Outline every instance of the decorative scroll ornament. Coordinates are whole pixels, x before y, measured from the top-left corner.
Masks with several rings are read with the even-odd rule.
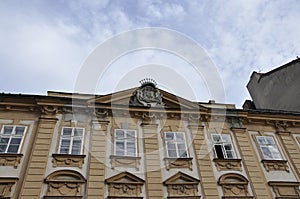
[[[131,105],[138,106],[142,106],[155,107],[164,106],[164,104],[162,101],[162,95],[159,90],[156,86],[157,85],[155,81],[152,79],[147,78],[141,81],[140,80],[141,85],[133,94],[130,100],[129,104]]]

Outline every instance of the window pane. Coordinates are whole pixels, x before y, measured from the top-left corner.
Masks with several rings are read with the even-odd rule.
[[[73,147],[81,147],[82,142],[80,142],[82,141],[78,139],[74,139],[73,142]]]
[[[71,136],[72,132],[72,128],[63,128],[63,136],[67,136],[67,137]]]
[[[16,135],[18,135],[22,136],[25,130],[25,127],[16,127],[15,132]]]
[[[73,148],[71,152],[72,155],[80,155],[81,154],[81,150],[77,148]]]
[[[82,137],[83,133],[83,129],[79,128],[75,128],[74,131],[74,136],[78,136]]]
[[[177,157],[177,153],[176,150],[168,150],[168,156],[171,157]]]
[[[187,157],[187,151],[185,150],[179,150],[179,157]]]
[[[0,144],[0,153],[5,153],[5,152],[7,145],[5,144]]]
[[[136,143],[130,143],[132,142],[128,143],[127,144],[127,155],[130,155],[135,156],[136,151],[135,144]]]
[[[217,156],[217,158],[222,159],[224,159],[224,153],[223,155],[222,145],[214,145],[215,152]]]
[[[21,140],[21,138],[12,138],[10,144],[20,144]]]
[[[225,150],[232,150],[232,148],[231,144],[228,144],[224,145]]]
[[[3,134],[12,134],[13,128],[12,126],[4,126],[4,129]]]
[[[176,141],[183,142],[184,142],[184,134],[182,133],[176,133]]]
[[[176,145],[173,143],[169,143],[171,142],[167,143],[167,146],[168,150],[176,150]]]
[[[168,140],[173,140],[174,138],[174,133],[170,132],[166,132],[168,133],[165,133],[165,139]]]
[[[116,131],[115,135],[116,139],[124,139],[124,131],[120,130],[116,130]]]
[[[177,145],[179,150],[186,150],[186,147],[184,143],[179,144]]]
[[[61,154],[68,154],[69,152],[69,147],[61,147],[60,150],[59,154],[60,153]]]
[[[266,144],[271,145],[275,145],[274,139],[271,137],[266,137],[265,136]]]
[[[221,142],[221,138],[220,135],[216,134],[213,134],[212,137],[214,142]]]
[[[7,152],[10,153],[17,153],[19,148],[19,145],[10,145],[8,148]]]
[[[0,144],[5,143],[6,145],[9,141],[9,138],[0,138]]]
[[[61,146],[70,146],[70,140],[68,139],[63,139],[61,143]]]
[[[116,142],[116,155],[124,155],[124,150],[125,146],[123,142]]]
[[[226,151],[227,158],[232,159],[234,158],[234,154],[233,151]]]
[[[129,139],[134,140],[135,138],[135,131],[127,131],[126,134],[127,139]]]
[[[271,151],[270,152],[269,147],[265,146],[263,146],[261,147],[262,151],[263,154],[265,159],[273,159]]]
[[[269,150],[271,151],[273,158],[277,160],[282,159],[280,154],[276,146],[269,146]]]
[[[229,135],[223,134],[222,136],[223,142],[230,142],[230,138]]]
[[[264,137],[260,136],[258,136],[256,137],[259,144],[260,145],[265,145],[266,143]]]

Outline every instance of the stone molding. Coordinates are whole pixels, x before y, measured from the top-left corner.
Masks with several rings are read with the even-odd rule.
[[[123,198],[130,199],[135,199],[144,198],[140,196],[142,192],[142,187],[145,182],[145,181],[134,175],[128,172],[122,172],[110,178],[105,180],[105,181],[108,185],[108,192],[109,194],[108,198],[111,199],[119,199]]]
[[[164,158],[165,163],[167,171],[168,170],[173,169],[173,168],[177,169],[186,168],[192,170],[192,159],[194,158],[190,157],[188,158]]]
[[[45,181],[48,185],[47,192],[45,198],[53,198],[57,197],[68,198],[81,198],[82,196],[82,184],[86,183],[84,178],[81,174],[76,171],[68,170],[59,170],[49,175],[45,180]]]
[[[8,177],[0,177],[0,198],[10,198],[13,185],[18,181],[18,178]]]
[[[290,172],[289,169],[287,162],[289,161],[286,160],[263,160],[261,161],[263,165],[267,172],[272,171],[283,171]]]
[[[166,198],[171,199],[179,198],[194,199],[198,199],[202,198],[199,195],[198,188],[199,180],[192,177],[184,173],[180,172],[178,172],[178,173],[167,179],[164,183],[167,187],[168,197]]]
[[[274,198],[279,199],[293,199],[300,198],[300,192],[299,188],[300,182],[286,182],[282,181],[278,182],[274,181],[271,181],[267,183],[272,187],[276,197]]]
[[[52,154],[53,160],[52,158],[53,167],[75,167],[82,168],[82,167],[84,163],[85,155],[80,155],[62,154]]]
[[[218,183],[222,188],[223,192],[223,197],[221,197],[225,199],[238,198],[254,198],[251,196],[249,196],[248,189],[248,181],[244,176],[234,173],[227,173],[229,174],[225,174],[220,177]]]
[[[24,154],[20,154],[4,153],[0,153],[0,166],[14,166],[12,167],[17,168],[20,163],[21,159],[23,155]]]
[[[242,168],[241,159],[213,159],[214,163],[215,161],[215,166],[216,166],[218,171],[225,171],[229,170],[242,171]]]
[[[137,168],[135,169],[139,170],[140,162],[141,157],[127,156],[120,156],[112,155],[110,156],[112,169],[114,169],[116,167],[120,167],[133,168]]]

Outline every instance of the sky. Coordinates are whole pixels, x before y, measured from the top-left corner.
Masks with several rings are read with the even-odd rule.
[[[244,101],[250,98],[246,86],[253,71],[266,72],[291,61],[300,55],[300,26],[298,25],[300,17],[300,0],[226,0],[205,1],[195,0],[151,0],[54,0],[33,0],[29,1],[13,0],[0,0],[0,7],[0,92],[11,93],[36,94],[46,95],[48,90],[68,92],[73,92],[80,73],[85,62],[94,51],[109,39],[126,32],[151,27],[168,29],[177,32],[194,41],[203,48],[214,64],[221,79],[225,95],[223,102],[235,104],[238,108],[242,107]],[[193,89],[195,100],[206,102],[214,97],[209,95],[209,89],[198,85],[205,85],[205,73],[202,76],[204,83],[194,77],[190,66],[179,58],[164,52],[160,53],[148,49],[124,55],[112,63],[107,77],[102,79],[97,86],[97,94],[105,94],[132,87],[140,86],[138,82],[148,74],[137,73],[146,64],[160,64],[170,69],[178,79],[172,81],[186,83]],[[182,97],[182,93],[177,93],[167,82],[163,82],[161,78],[171,78],[166,75],[155,79],[161,87]],[[159,74],[159,70],[154,66],[149,68]]]

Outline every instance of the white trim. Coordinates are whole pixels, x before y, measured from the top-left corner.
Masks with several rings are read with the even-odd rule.
[[[138,156],[137,152],[138,154],[137,145],[137,134],[136,130],[126,129],[114,129],[114,144],[113,142],[114,148],[114,155],[117,155],[117,151],[116,142],[122,142],[124,143],[124,155],[121,156],[124,156],[136,157]],[[129,142],[125,139],[127,138],[126,135],[127,135],[126,132],[129,132],[130,131],[134,132],[134,138],[135,154],[132,156],[133,155],[128,155],[127,150],[127,142]],[[124,139],[123,141],[121,140],[117,140],[116,137],[116,132],[119,130],[124,132]]]
[[[164,132],[165,143],[167,155],[168,158],[173,158],[175,157],[170,157],[169,152],[168,146],[168,142],[166,138],[166,134],[168,133],[172,133],[174,135],[175,141],[173,142],[175,145],[176,153],[176,157],[174,158],[181,158],[180,154],[179,153],[178,144],[184,144],[185,148],[186,155],[188,155],[185,157],[189,157],[189,153],[188,153],[186,140],[185,133],[183,132],[175,132],[168,131]],[[175,135],[178,133],[183,135],[183,141],[181,142],[176,141],[177,136]]]
[[[273,136],[256,136],[256,140],[258,144],[261,151],[262,156],[263,154],[263,159],[270,160],[283,160],[283,158],[280,152],[276,142]],[[269,149],[270,155],[271,153],[272,158],[270,158],[266,157],[263,150],[262,151],[262,147],[265,147]],[[269,148],[271,147],[269,146],[275,147],[280,157],[279,159],[275,157],[274,153],[272,153],[272,152]],[[269,144],[266,142],[266,138],[271,138],[273,140],[274,144]],[[260,144],[258,140],[258,137],[263,138],[265,143],[266,144]]]
[[[213,133],[215,134],[211,134],[211,139],[213,144],[213,148],[215,155],[215,157],[219,159],[217,155],[217,152],[215,148],[215,145],[220,145],[221,147],[221,148],[223,155],[224,159],[232,159],[227,156],[227,152],[225,148],[225,145],[231,145],[231,150],[230,150],[232,153],[233,157],[232,157],[233,159],[237,157],[236,156],[233,146],[233,144],[231,138],[232,137],[228,134],[219,134]],[[220,137],[220,141],[218,142],[216,142],[213,138],[214,135],[216,135]],[[229,141],[224,141],[223,136],[224,135],[226,135],[229,139]]]
[[[9,127],[13,127],[12,132],[9,136],[9,141],[8,142],[6,147],[5,152],[1,152],[4,153],[9,153],[11,152],[7,152],[9,148],[12,138],[14,138],[21,137],[21,140],[19,145],[18,150],[16,154],[19,154],[22,147],[25,135],[27,131],[27,126],[17,125],[3,125],[1,131],[0,135],[2,136],[0,137],[4,137],[8,138],[8,136],[5,136],[5,134],[3,134],[4,128],[8,126]],[[17,127],[24,127],[24,129],[22,137],[21,136],[13,136],[15,135],[15,131]]]
[[[75,137],[74,135],[75,129],[80,129],[82,130],[81,143],[80,150],[80,154],[77,155],[82,155],[83,153],[84,136],[85,132],[85,128],[77,127],[62,127],[61,133],[60,135],[60,139],[58,151],[58,154],[62,154],[64,153],[60,153],[62,141],[64,139],[70,139],[70,143],[69,150],[67,154],[72,155],[73,143],[74,137]],[[71,133],[70,138],[67,138],[63,137],[63,133],[64,129],[72,129]],[[78,137],[80,136],[75,136]]]

